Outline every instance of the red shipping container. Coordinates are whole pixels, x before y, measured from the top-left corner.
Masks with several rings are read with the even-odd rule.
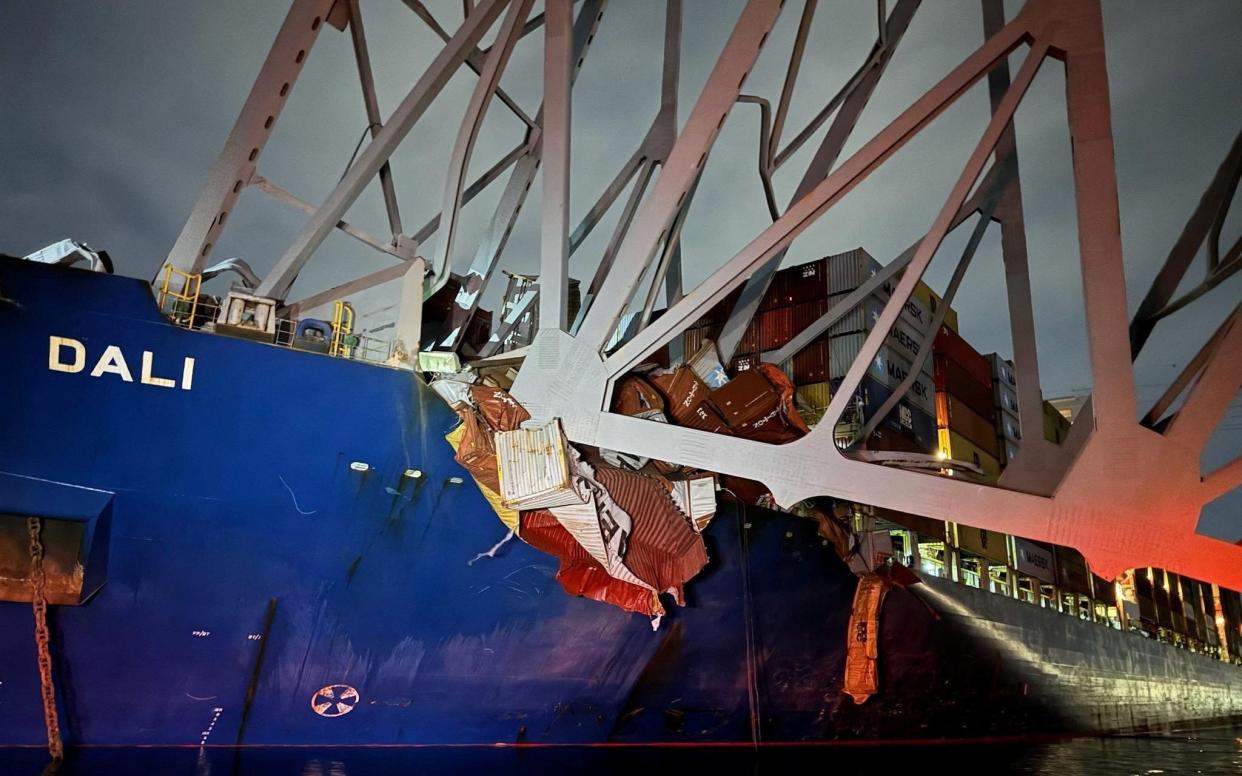
[[[758,313],[755,319],[755,349],[760,352],[776,349],[787,343],[794,336],[793,323],[794,308],[790,306],[784,306]]]
[[[792,327],[794,337],[820,318],[828,311],[829,305],[827,298],[823,298],[799,303],[792,307]]]
[[[760,363],[760,354],[752,352],[735,355],[731,361],[727,370],[730,375],[733,376],[754,368]]]
[[[793,303],[801,303],[827,297],[827,261],[825,257],[781,270],[786,276],[784,294]]]
[[[709,389],[688,366],[683,366],[670,373],[653,377],[651,382],[664,398],[668,412],[675,424],[717,433],[732,434],[709,395]]]
[[[992,379],[991,368],[987,360],[972,347],[956,332],[946,326],[942,325],[935,338],[933,346],[933,352],[942,355],[961,366],[971,378],[987,386],[990,393]]]
[[[980,415],[987,417],[993,415],[994,401],[992,392],[988,387],[978,381],[960,365],[943,354],[937,352],[934,356],[934,372],[936,391],[949,393]]]
[[[791,359],[791,369],[793,381],[797,385],[804,385],[829,381],[829,344],[825,335],[821,335],[819,339],[815,340]]]

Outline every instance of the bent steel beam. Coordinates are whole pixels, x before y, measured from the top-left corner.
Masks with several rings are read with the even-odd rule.
[[[379,133],[360,155],[316,213],[302,229],[281,258],[256,291],[261,296],[284,298],[301,269],[331,230],[357,198],[420,118],[474,46],[504,9],[507,0],[481,0],[480,4],[457,31],[396,109]]]

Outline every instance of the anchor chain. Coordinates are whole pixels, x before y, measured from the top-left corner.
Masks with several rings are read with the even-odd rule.
[[[54,761],[59,762],[63,757],[63,745],[60,734],[53,679],[49,632],[47,626],[46,575],[43,566],[44,550],[41,539],[42,519],[35,517],[28,517],[27,522],[30,550],[32,598],[35,626],[35,637],[45,725],[48,738],[48,749]]]

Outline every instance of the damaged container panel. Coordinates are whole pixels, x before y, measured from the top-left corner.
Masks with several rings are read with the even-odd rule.
[[[673,497],[678,506],[688,519],[694,529],[700,533],[704,531],[714,516],[717,508],[716,493],[718,485],[714,473],[703,472],[679,478],[669,478],[668,483]]]
[[[682,366],[670,373],[653,377],[651,382],[662,395],[666,403],[667,410],[676,425],[694,428],[715,433],[731,434],[730,429],[709,395],[710,389],[694,372],[689,366]]]
[[[569,449],[558,420],[554,419],[542,427],[498,432],[495,436],[496,453],[500,491],[505,506],[512,509],[538,509],[582,503],[583,497],[575,490],[571,472],[571,459]]]

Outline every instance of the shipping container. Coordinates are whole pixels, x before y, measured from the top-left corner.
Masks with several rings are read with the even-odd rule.
[[[794,304],[824,298],[827,294],[827,259],[821,258],[786,268],[781,271],[784,281],[781,290],[785,301]]]
[[[752,320],[750,326],[753,330],[752,338],[754,342],[754,349],[760,352],[773,350],[781,347],[791,340],[797,331],[794,327],[794,306],[782,306],[758,313]]]
[[[1088,596],[1092,594],[1090,582],[1090,577],[1085,560],[1079,552],[1071,548],[1056,546],[1054,550],[1055,565],[1057,573],[1057,583],[1063,592],[1078,594]]]
[[[1050,585],[1055,585],[1057,581],[1053,549],[1050,545],[1014,536],[1015,554],[1015,567],[1018,572],[1032,577]]]
[[[1044,426],[1044,437],[1049,441],[1060,444],[1067,438],[1071,427],[1071,422],[1053,405],[1045,400],[1043,404]]]
[[[1019,449],[1018,445],[1008,440],[1001,440],[998,447],[1000,452],[999,460],[1002,467],[1007,466],[1014,461],[1018,453]]]
[[[939,428],[938,433],[939,450],[949,459],[971,463],[977,466],[983,471],[985,478],[994,482],[1000,477],[1001,468],[998,459],[953,430],[946,428]]]
[[[831,396],[830,384],[826,381],[796,386],[795,392],[797,404],[815,410],[822,410],[828,406]]]
[[[700,350],[706,341],[710,340],[715,341],[719,331],[719,327],[709,324],[699,324],[687,329],[683,334],[683,352],[686,358],[692,356]]]
[[[867,332],[873,331],[883,311],[883,304],[873,297],[865,300],[831,326],[828,331],[830,336],[839,336],[861,331]],[[926,329],[913,326],[902,315],[890,329],[890,335],[886,342],[913,363],[922,349],[922,341],[925,336]],[[927,358],[922,369],[929,374],[933,373],[932,358]]]
[[[994,379],[992,383],[993,390],[992,392],[994,405],[1017,416],[1019,412],[1017,393],[1015,388],[1002,381]]]
[[[934,375],[936,391],[952,394],[977,413],[985,417],[991,416],[994,405],[993,394],[987,386],[974,379],[964,368],[941,353],[936,353],[934,359]]]
[[[1021,445],[1021,440],[1020,425],[1017,417],[1007,411],[1001,410],[995,414],[995,428],[999,438],[1017,445]]]
[[[747,353],[736,355],[731,360],[728,369],[728,373],[732,376],[754,368],[760,363],[760,355],[757,353]]]
[[[975,380],[985,386],[991,386],[992,382],[991,368],[989,362],[952,329],[942,326],[937,333],[933,347],[935,352],[956,363],[960,366]]]
[[[907,400],[900,400],[880,424],[905,434],[917,443],[921,452],[934,453],[938,446],[938,437],[934,416]],[[867,374],[863,379],[841,419],[842,423],[848,423],[858,418],[863,422],[867,422],[892,394],[892,389]],[[840,381],[832,381],[834,394]]]
[[[870,363],[866,374],[891,389],[896,389],[910,372],[912,366],[910,361],[890,347],[884,344]],[[832,380],[842,379],[860,351],[867,335],[863,331],[853,334],[835,337],[829,339],[829,373]],[[923,372],[914,380],[905,398],[931,416],[935,414],[934,380],[929,373]]]
[[[874,321],[887,303],[887,296],[873,294],[861,301],[833,324],[833,330],[840,333],[872,329]],[[918,302],[911,300],[904,305],[898,317],[898,323],[903,324],[912,332],[926,332],[928,319],[925,309],[920,307]],[[846,299],[849,292],[834,294],[828,297],[825,311]],[[873,316],[871,310],[875,311]]]
[[[934,316],[944,303],[943,299],[924,282],[920,281],[916,286],[912,296],[929,308]],[[955,332],[959,330],[957,312],[950,307],[946,312],[942,324],[948,327]]]
[[[792,305],[792,326],[794,337],[827,313],[829,306],[829,300],[825,297],[818,299],[807,301]]]
[[[826,258],[829,293],[844,293],[857,288],[881,270],[882,265],[861,248]],[[907,303],[918,309],[919,322],[924,328],[929,327],[933,316],[944,302],[925,282],[919,281]],[[878,292],[883,302],[887,302],[903,272],[898,272],[893,279],[883,284]],[[956,331],[958,327],[957,313],[950,308],[946,313],[943,323]]]
[[[865,440],[858,446],[864,449],[875,452],[891,452],[914,453],[926,455],[931,454],[910,436],[894,429],[880,426]]]
[[[1166,586],[1167,582],[1164,571],[1160,569],[1151,569],[1152,590],[1156,611],[1156,625],[1162,628],[1173,629],[1173,620],[1169,605],[1169,595]]]
[[[786,372],[796,385],[824,382],[830,380],[829,363],[829,343],[826,336],[814,341],[792,358],[785,367]]]
[[[1154,628],[1158,619],[1155,601],[1152,577],[1147,568],[1140,568],[1135,570],[1135,592],[1139,607],[1141,620],[1147,625]]]
[[[961,550],[999,563],[1008,564],[1009,560],[1008,545],[1008,537],[1004,534],[964,525],[956,524],[957,547]]]
[[[999,448],[996,428],[990,420],[976,413],[958,400],[951,394],[939,392],[935,395],[936,415],[938,427],[950,429],[961,435],[995,458],[999,458]]]
[[[988,363],[991,374],[993,379],[998,380],[1016,390],[1016,377],[1013,362],[1002,357],[997,353],[991,353],[985,357]]]

